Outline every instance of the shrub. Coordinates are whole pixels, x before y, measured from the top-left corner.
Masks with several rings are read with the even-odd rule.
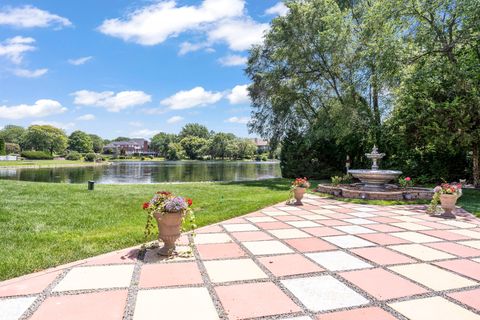
[[[343,181],[342,177],[337,176],[333,176],[332,178],[331,176],[331,182],[333,186],[337,186],[342,183],[342,179]]]
[[[89,162],[93,162],[97,159],[97,155],[94,153],[86,153],[84,157],[85,161]]]
[[[42,151],[23,151],[21,154],[21,156],[27,159],[34,160],[52,160],[53,158],[53,156],[46,152]]]
[[[65,158],[67,159],[65,160],[70,160],[75,161],[79,160],[83,157],[82,156],[79,152],[75,151],[70,151],[72,152],[69,152]]]
[[[6,154],[19,154],[21,150],[19,144],[13,143],[7,143],[5,144]]]
[[[268,161],[268,157],[266,156],[262,156],[261,161]]]
[[[255,157],[255,161],[261,161],[261,157],[262,156],[258,155]]]
[[[148,158],[150,159],[154,159],[154,156],[153,155],[149,155]]]
[[[5,141],[3,138],[0,138],[0,155],[4,155],[6,154]]]

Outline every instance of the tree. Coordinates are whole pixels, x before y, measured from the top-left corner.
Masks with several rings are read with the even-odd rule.
[[[207,144],[207,140],[203,138],[201,138],[194,136],[187,136],[180,141],[180,145],[181,145],[186,154],[189,159],[194,160],[200,158],[203,154],[205,147]]]
[[[6,154],[19,154],[21,151],[21,149],[19,145],[14,143],[5,143]]]
[[[113,142],[128,141],[131,139],[127,137],[123,137],[122,136],[118,137],[110,141]]]
[[[257,150],[257,147],[255,143],[254,143],[249,139],[236,139],[235,142],[237,149],[236,157],[239,159],[249,159],[253,158]]]
[[[0,138],[0,156],[5,155],[6,153],[5,140],[2,138]]]
[[[174,161],[183,159],[185,155],[185,154],[180,144],[178,143],[170,143],[168,147],[168,150],[166,155],[166,159]]]
[[[80,153],[88,153],[93,151],[93,144],[91,139],[89,135],[82,131],[78,130],[73,132],[72,133],[68,139],[68,146],[69,150],[74,151],[76,151]]]
[[[32,125],[27,129],[25,133],[22,137],[21,145],[22,149],[27,150],[48,151],[52,155],[55,153],[60,153],[64,152],[67,146],[68,140],[67,136],[63,130],[49,125]]]
[[[209,140],[207,148],[207,154],[208,154],[213,158],[219,158],[224,159],[229,156],[228,155],[228,147],[229,143],[233,140],[232,135],[231,135],[224,133],[217,133]]]
[[[203,125],[196,123],[189,123],[184,126],[181,131],[179,135],[181,140],[182,139],[188,136],[193,136],[205,139],[208,139],[210,135],[208,128]]]
[[[89,136],[92,142],[93,151],[96,153],[101,153],[103,150],[104,145],[105,147],[104,141],[100,136],[93,134],[89,134]]]
[[[1,130],[0,131],[0,137],[4,139],[6,143],[14,143],[18,144],[21,142],[21,138],[24,133],[25,133],[25,129],[23,127],[14,125],[7,125]]]
[[[151,143],[150,145],[151,149],[158,153],[161,157],[166,157],[169,149],[169,144],[171,143],[178,142],[178,137],[174,134],[170,134],[162,132],[161,132],[157,134],[151,139]]]

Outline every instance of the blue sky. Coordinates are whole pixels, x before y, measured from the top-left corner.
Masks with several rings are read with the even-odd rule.
[[[117,0],[103,1],[93,0],[71,1],[46,0],[40,1],[2,0],[0,7],[0,127],[9,124],[27,125],[48,123],[64,128],[68,133],[74,130],[81,130],[108,138],[119,136],[150,137],[156,132],[178,132],[185,123],[194,122],[202,123],[212,130],[232,132],[240,136],[248,136],[246,124],[251,110],[245,88],[249,81],[242,70],[251,44],[259,43],[272,18],[285,13],[285,7],[277,0],[213,0],[175,1]]]

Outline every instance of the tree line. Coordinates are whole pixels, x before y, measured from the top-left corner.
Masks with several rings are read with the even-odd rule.
[[[235,134],[209,131],[207,127],[196,123],[192,123],[184,126],[178,135],[161,132],[155,135],[150,141],[150,150],[169,160],[192,159],[192,160],[205,158],[216,159],[251,159],[257,157],[257,146],[249,139],[237,138]],[[64,130],[48,125],[33,125],[27,128],[14,125],[7,125],[0,132],[0,153],[13,154],[29,151],[39,151],[47,153],[51,156],[56,155],[64,155],[78,161],[82,154],[95,153],[102,153],[106,145],[113,141],[129,141],[129,137],[118,137],[113,140],[108,140],[94,134],[89,134],[79,130],[72,132],[68,137]]]
[[[480,187],[479,151],[480,147],[480,25],[480,6],[478,0],[286,0],[289,14],[274,19],[263,44],[255,46],[250,54],[246,71],[252,82],[249,91],[253,107],[250,129],[275,144],[282,144],[282,168],[285,176],[307,176],[321,178],[343,170],[348,155],[354,167],[368,167],[364,154],[375,144],[388,155],[383,162],[384,167],[401,169],[405,174],[416,177],[423,182],[468,178]]]

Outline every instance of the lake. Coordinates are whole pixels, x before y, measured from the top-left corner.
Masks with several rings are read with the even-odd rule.
[[[67,183],[85,183],[90,180],[103,184],[124,184],[128,183],[139,184],[170,182],[231,181],[260,180],[281,177],[279,162],[274,161],[262,162],[238,161],[140,161],[136,162],[115,162],[110,165],[89,167],[43,168],[34,169],[22,168],[8,169],[0,168],[0,179],[42,182]]]

